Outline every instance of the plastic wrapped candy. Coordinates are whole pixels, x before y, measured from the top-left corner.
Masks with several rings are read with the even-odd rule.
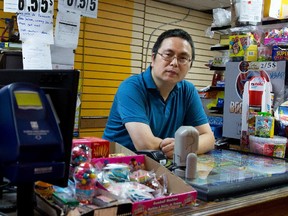
[[[95,170],[95,169],[92,164],[88,162],[84,162],[75,168],[74,174],[75,188],[75,196],[76,198],[79,202],[87,204],[92,203],[92,200],[94,196],[96,188],[96,184],[97,176]]]
[[[86,162],[91,162],[91,151],[90,147],[87,146],[83,144],[79,144],[72,148],[71,154],[70,169],[70,178],[74,177],[72,176],[74,172],[76,166],[79,166],[81,163]]]
[[[72,166],[77,166],[81,164],[79,163],[86,162],[90,162],[91,160],[91,150],[88,146],[81,144],[80,144],[76,146],[72,149],[71,156],[71,162]]]

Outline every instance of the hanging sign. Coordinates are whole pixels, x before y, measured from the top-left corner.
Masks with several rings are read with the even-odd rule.
[[[38,13],[49,14],[53,14],[54,6],[54,0],[18,0],[18,12],[27,12]]]
[[[60,7],[63,7],[71,11],[80,11],[82,16],[90,17],[93,18],[97,18],[98,0],[59,0],[58,3]]]

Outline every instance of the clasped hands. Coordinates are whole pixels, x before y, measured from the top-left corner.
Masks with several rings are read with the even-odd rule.
[[[173,138],[166,138],[162,140],[159,145],[160,150],[165,154],[167,158],[171,159],[173,158],[174,150],[175,139]]]

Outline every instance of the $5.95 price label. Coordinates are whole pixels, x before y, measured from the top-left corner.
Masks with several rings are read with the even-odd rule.
[[[93,17],[91,18],[96,18],[97,16],[98,0],[59,0],[59,4],[72,11],[80,11],[82,16]]]
[[[36,12],[46,14],[53,14],[54,2],[54,0],[18,0],[18,11],[21,12]]]

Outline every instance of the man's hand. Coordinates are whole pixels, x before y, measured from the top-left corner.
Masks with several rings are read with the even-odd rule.
[[[159,146],[159,147],[166,156],[171,159],[173,158],[174,151],[174,147],[175,139],[173,138],[166,138],[162,140]]]

